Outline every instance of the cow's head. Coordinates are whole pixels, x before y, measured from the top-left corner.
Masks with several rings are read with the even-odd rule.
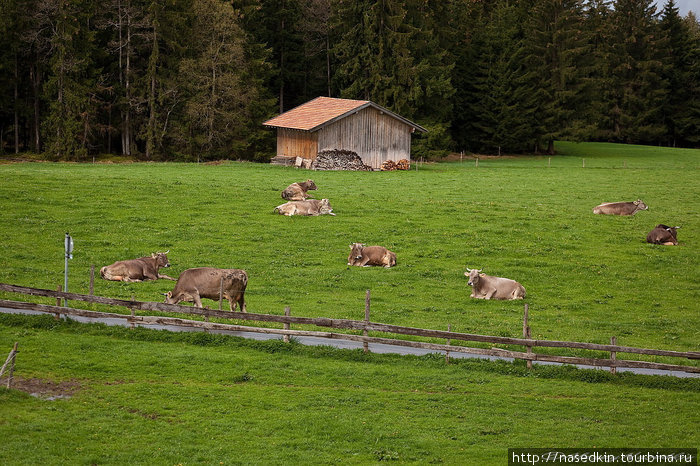
[[[168,260],[167,255],[169,252],[169,250],[165,252],[160,252],[152,253],[151,257],[155,259],[156,259],[156,263],[157,267],[162,267],[166,268],[171,266]]]
[[[164,303],[169,304],[178,304],[179,301],[173,298],[172,291],[168,291],[170,292],[164,293],[165,298]]]
[[[634,201],[634,204],[637,208],[637,210],[648,210],[648,206],[640,199]]]
[[[324,214],[329,214],[333,216],[337,215],[332,212],[332,208],[328,199],[322,199],[320,203],[319,210],[319,214],[323,215]]]
[[[317,186],[315,184],[313,180],[307,179],[306,183],[305,183],[307,187],[307,190],[317,190]]]
[[[467,271],[463,274],[468,277],[468,285],[470,286],[474,286],[478,283],[480,278],[479,275],[482,270],[483,269],[471,269],[467,268]]]
[[[351,250],[351,252],[348,258],[348,265],[354,265],[354,263],[362,259],[362,251],[365,245],[362,243],[354,243],[349,246]]]

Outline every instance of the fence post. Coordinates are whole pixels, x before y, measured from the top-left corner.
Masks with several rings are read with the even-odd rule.
[[[528,303],[525,303],[524,306],[523,332],[523,338],[527,339],[531,339],[531,332],[529,324],[529,307]],[[532,360],[528,358],[527,363],[527,368],[532,370]],[[528,355],[532,354],[532,346],[527,344],[527,353]]]
[[[89,295],[92,296],[94,295],[94,278],[95,266],[96,265],[92,264],[90,270],[90,276],[89,291]]]
[[[446,364],[449,364],[449,348],[445,353],[445,358]],[[449,337],[446,341],[446,345],[449,346],[451,345],[451,340]],[[448,332],[451,332],[451,324],[448,324]]]
[[[478,168],[479,164],[479,159],[480,158],[476,157],[475,166],[475,168]]]
[[[612,374],[616,374],[616,367],[614,364],[616,360],[616,353],[615,351],[611,351],[611,360],[613,363],[613,365],[611,365],[610,371]],[[610,344],[612,345],[616,345],[617,341],[615,336],[612,336],[610,340]]]
[[[11,386],[11,383],[13,378],[13,374],[16,354],[18,351],[18,342],[15,343],[5,362],[0,370],[0,376],[1,378],[7,366],[10,365],[9,378],[8,376],[7,386],[8,390]]]
[[[56,305],[57,307],[61,307],[61,299],[62,298],[58,297],[56,299]],[[55,320],[60,320],[60,313],[58,312],[56,312],[54,316],[55,318]],[[62,286],[60,285],[58,285],[56,290],[57,292],[61,292],[62,290]]]
[[[131,315],[131,319],[129,319],[130,323],[130,328],[133,329],[135,328],[135,321],[134,319],[135,315],[135,311],[133,307],[131,309],[130,307]],[[133,294],[131,297],[131,301],[135,301],[135,297]]]
[[[284,310],[285,316],[290,316],[290,306],[286,306]],[[288,334],[284,334],[286,335],[283,335],[283,340],[285,343],[289,343],[290,339]],[[290,330],[290,326],[289,322],[285,322],[282,327],[286,330]]]
[[[223,310],[222,309],[223,291],[223,287],[224,277],[222,276],[220,280],[220,284],[219,301],[219,311]]]
[[[365,307],[365,325],[368,325],[370,320],[370,291],[368,288],[366,292]],[[369,352],[369,344],[366,340],[363,345],[364,352]],[[368,337],[368,331],[366,327],[363,331],[363,336]]]
[[[585,158],[583,158],[582,161],[582,168],[585,168]]]
[[[7,386],[8,390],[11,386],[13,379],[14,370],[16,357],[17,352],[18,342],[15,342],[13,349],[11,353],[11,362],[8,377],[6,388]]]

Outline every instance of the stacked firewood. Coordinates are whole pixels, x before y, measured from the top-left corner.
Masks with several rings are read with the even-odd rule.
[[[341,170],[364,171],[372,170],[370,166],[364,164],[361,158],[355,152],[347,150],[325,150],[319,152],[316,158],[313,162],[311,168],[315,170]]]
[[[397,169],[397,166],[395,162],[391,160],[387,160],[382,163],[381,167],[380,167],[382,171],[392,171]]]
[[[410,161],[406,159],[402,159],[398,161],[396,165],[398,170],[410,170]]]
[[[406,159],[402,159],[397,162],[393,162],[392,160],[388,160],[382,163],[381,168],[382,171],[403,170],[410,170],[410,162]]]

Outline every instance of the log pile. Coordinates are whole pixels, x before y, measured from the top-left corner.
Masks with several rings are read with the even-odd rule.
[[[402,159],[397,162],[390,160],[385,161],[381,166],[382,171],[405,170],[410,170],[410,162],[406,159]]]
[[[313,162],[311,168],[315,170],[341,170],[364,171],[370,171],[373,169],[369,166],[364,164],[361,158],[355,152],[347,150],[336,150],[325,150],[318,153],[317,157]]]

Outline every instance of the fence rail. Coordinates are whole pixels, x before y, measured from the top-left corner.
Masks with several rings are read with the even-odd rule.
[[[464,353],[520,359],[528,361],[541,361],[615,368],[637,368],[700,373],[700,367],[631,360],[618,358],[619,353],[628,353],[682,358],[694,360],[700,359],[700,352],[687,352],[579,342],[540,340],[482,335],[407,327],[371,322],[369,318],[369,294],[367,294],[365,320],[359,321],[342,319],[298,317],[287,314],[279,315],[233,312],[161,303],[126,300],[5,284],[0,284],[0,291],[52,298],[101,304],[128,308],[133,312],[129,315],[7,300],[0,300],[0,307],[32,310],[49,313],[90,317],[105,317],[123,319],[132,324],[155,325],[173,325],[213,330],[243,331],[291,336],[307,336],[363,342],[366,349],[369,342],[457,353]],[[592,358],[544,354],[531,352],[533,347],[580,349],[610,352],[611,358]],[[211,317],[283,324],[284,329],[266,328],[207,322]],[[368,336],[369,331],[449,340],[446,344],[442,344]],[[476,348],[450,344],[454,340],[495,344],[525,346],[526,352],[494,348]],[[134,310],[176,313],[204,316],[206,321],[199,321],[159,316],[134,316]],[[361,331],[363,335],[305,330],[293,330],[288,327],[293,324]]]

